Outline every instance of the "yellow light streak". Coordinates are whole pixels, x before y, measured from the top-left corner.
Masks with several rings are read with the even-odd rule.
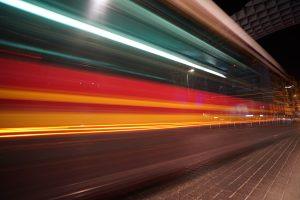
[[[228,106],[208,104],[204,104],[198,105],[200,104],[186,102],[182,103],[179,103],[175,101],[168,101],[156,100],[158,101],[150,100],[146,100],[132,99],[116,97],[106,97],[85,95],[67,94],[48,92],[35,91],[15,89],[0,88],[0,95],[2,98],[18,100],[30,100],[41,101],[73,103],[86,103],[108,105],[135,106],[136,107],[146,107],[169,108],[183,109],[194,110],[200,110],[223,111],[230,111],[234,108],[232,106]],[[254,112],[262,112],[258,109],[248,109],[249,111]]]
[[[233,124],[233,122],[231,121],[221,121],[223,122],[217,121],[219,122],[193,122],[189,123],[167,124],[162,125],[152,124],[151,126],[147,126],[142,124],[139,126],[121,126],[118,128],[82,128],[78,128],[78,130],[69,131],[65,132],[50,132],[54,130],[45,128],[40,132],[36,133],[32,132],[29,131],[28,128],[23,131],[22,132],[20,127],[18,132],[15,132],[12,128],[9,132],[8,128],[4,133],[2,133],[0,128],[0,138],[28,137],[48,136],[71,135],[96,134],[111,133],[118,133],[134,131],[160,130],[165,129],[183,128],[196,127],[204,126],[223,125]],[[251,123],[258,122],[258,120],[246,120],[242,121],[235,121],[236,124]],[[267,122],[272,120],[260,120],[260,122]]]
[[[0,138],[27,137],[66,135],[91,134],[112,133],[119,133],[131,131],[153,130],[179,128],[200,126],[234,124],[251,123],[259,122],[261,123],[274,120],[269,116],[265,114],[263,118],[254,116],[246,120],[244,116],[227,114],[228,115],[214,114],[209,114],[203,115],[199,113],[189,114],[190,113],[174,114],[164,114],[158,113],[154,114],[136,113],[100,113],[78,112],[56,112],[48,111],[44,112],[26,111],[17,110],[17,111],[7,109],[0,112]],[[5,99],[45,101],[56,102],[83,103],[88,103],[108,105],[140,106],[164,108],[172,108],[192,110],[203,110],[229,111],[235,108],[228,106],[212,105],[208,104],[200,105],[193,103],[181,103],[174,101],[157,101],[145,99],[131,99],[116,97],[87,96],[75,94],[65,94],[54,92],[46,92],[16,89],[6,88],[0,88],[0,96]],[[247,109],[253,113],[257,112],[261,113],[261,110]]]

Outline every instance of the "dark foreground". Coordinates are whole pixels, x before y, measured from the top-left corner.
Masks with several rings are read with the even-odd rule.
[[[14,138],[0,139],[0,149],[1,199],[105,199],[112,198],[121,199],[129,193],[163,181],[169,180],[188,170],[194,171],[184,179],[166,186],[160,186],[158,192],[155,188],[150,193],[144,192],[131,198],[136,199],[146,198],[155,199],[224,199],[228,198],[237,199],[258,199],[266,194],[266,198],[273,199],[273,196],[291,199],[299,194],[295,187],[299,188],[299,161],[297,160],[299,148],[299,136],[295,135],[299,130],[298,126],[271,124],[263,127],[253,124],[240,127],[187,128],[158,131],[145,131],[133,133],[98,134],[77,136],[61,136]],[[226,158],[231,155],[267,145],[269,143],[273,143],[272,145],[230,162],[203,173],[203,167],[198,171],[193,169],[216,160]]]
[[[155,200],[162,199],[169,200],[178,199],[223,200],[227,199],[238,200],[300,200],[300,129],[291,136],[277,141],[262,148],[234,158],[206,167],[194,170],[175,180],[138,193],[130,196],[126,200],[135,200],[140,199]]]

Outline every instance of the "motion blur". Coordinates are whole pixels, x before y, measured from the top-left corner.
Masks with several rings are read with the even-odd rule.
[[[157,177],[178,171],[232,151],[275,136],[270,130],[274,125],[279,130],[293,123],[293,108],[286,85],[290,85],[283,72],[273,66],[272,62],[262,56],[258,58],[232,41],[220,36],[220,31],[208,28],[207,24],[188,17],[174,1],[156,2],[138,0],[134,1],[94,0],[87,1],[71,0],[54,0],[37,1],[1,0],[0,77],[0,137],[1,171],[6,179],[6,195],[11,198],[28,199],[45,199],[89,198],[99,195],[110,195],[114,191],[144,183]],[[263,130],[266,134],[252,133],[253,129]],[[243,134],[235,132],[243,128]]]

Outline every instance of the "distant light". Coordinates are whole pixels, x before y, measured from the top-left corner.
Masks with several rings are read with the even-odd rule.
[[[194,72],[194,69],[191,69],[187,71],[190,73]]]
[[[220,117],[214,117],[214,119],[218,119]]]
[[[255,115],[250,114],[249,115],[245,115],[245,117],[253,117]]]
[[[292,88],[294,85],[289,85],[291,86],[285,86],[286,89]]]
[[[92,19],[92,20],[96,19],[100,17],[103,18],[106,14],[107,9],[109,1],[110,0],[89,0],[88,5],[87,15],[88,19]]]
[[[3,3],[19,9],[33,14],[59,23],[84,31],[109,39],[135,48],[157,55],[191,67],[210,73],[223,78],[226,78],[226,76],[220,73],[206,68],[174,55],[147,45],[119,35],[113,33],[105,30],[74,19],[57,13],[35,5],[30,3],[19,0],[0,0]]]
[[[258,115],[261,117],[265,116],[261,114],[262,115]]]

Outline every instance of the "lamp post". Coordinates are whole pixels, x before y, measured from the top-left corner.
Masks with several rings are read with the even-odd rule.
[[[295,84],[291,85],[285,86],[288,103],[289,113],[290,114],[292,115],[293,118],[296,114],[297,112],[297,94],[296,96],[297,90],[297,85],[293,85]]]
[[[187,86],[189,90],[189,73],[193,73],[194,71],[194,69],[191,69],[187,71],[187,76],[186,81],[187,79]]]

